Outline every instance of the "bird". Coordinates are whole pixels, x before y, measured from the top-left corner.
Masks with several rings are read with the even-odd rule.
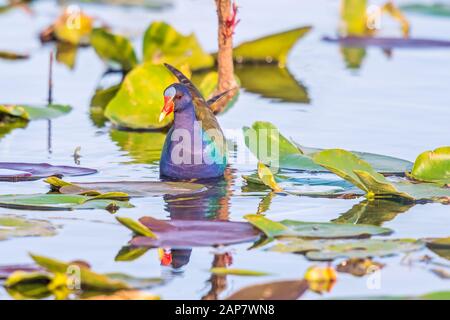
[[[168,70],[178,79],[180,83],[173,83],[164,90],[164,104],[159,119],[160,123],[170,113],[174,112],[174,121],[166,136],[160,160],[160,177],[175,180],[209,179],[223,177],[228,162],[227,145],[225,137],[211,107],[224,96],[228,94],[228,90],[207,101],[195,86],[184,74],[174,67],[165,63]]]

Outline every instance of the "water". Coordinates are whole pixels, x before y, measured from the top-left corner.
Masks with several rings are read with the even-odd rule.
[[[303,25],[313,25],[314,29],[294,47],[289,59],[288,69],[307,89],[310,103],[277,102],[243,90],[236,105],[219,118],[222,127],[230,132],[252,124],[256,120],[272,121],[283,133],[304,145],[324,148],[335,147],[386,154],[413,161],[420,152],[449,144],[450,84],[448,80],[449,51],[444,49],[420,50],[394,50],[390,59],[378,48],[368,49],[360,70],[347,70],[337,45],[319,41],[323,35],[334,35],[337,26],[339,3],[335,1],[296,1],[280,0],[275,4],[271,1],[241,1],[240,22],[236,32],[236,42]],[[222,298],[247,285],[284,279],[300,279],[311,263],[300,255],[272,253],[256,250],[248,251],[249,243],[228,247],[233,260],[232,267],[272,272],[271,276],[262,278],[227,276],[225,289],[210,280],[209,270],[221,253],[211,248],[193,248],[188,263],[176,272],[160,265],[157,250],[151,250],[134,262],[115,262],[114,257],[130,238],[129,232],[115,221],[114,216],[103,210],[82,210],[70,212],[23,211],[0,208],[0,214],[16,214],[31,218],[48,219],[60,226],[57,236],[46,238],[22,238],[0,242],[0,264],[30,263],[29,252],[65,260],[84,259],[98,272],[123,272],[142,277],[170,276],[168,283],[150,290],[166,299],[199,299],[205,296]],[[79,49],[74,71],[56,63],[54,70],[54,102],[73,105],[73,111],[68,115],[51,121],[36,121],[17,129],[0,139],[1,161],[44,162],[74,166],[73,151],[81,145],[81,165],[98,169],[99,174],[71,179],[75,181],[158,180],[158,165],[145,163],[147,153],[128,152],[116,141],[108,126],[97,128],[89,117],[89,103],[105,68],[91,48]],[[0,60],[0,101],[6,103],[46,104],[48,56],[52,46],[41,46],[36,35],[58,15],[59,9],[52,1],[40,1],[33,5],[36,14],[31,16],[19,9],[0,16],[0,49],[29,53],[30,60],[13,62]],[[150,11],[139,8],[126,8],[85,5],[86,11],[113,26],[114,30],[133,36],[139,49],[141,34],[152,20],[166,20],[184,33],[195,32],[205,48],[214,52],[216,40],[214,1],[176,1],[175,6],[165,11]],[[386,265],[381,274],[380,289],[369,289],[365,279],[340,273],[333,291],[321,295],[308,291],[304,297],[313,299],[322,298],[391,294],[412,295],[447,289],[449,284],[418,265],[408,266],[401,263],[401,256],[377,259]],[[265,192],[245,192],[241,175],[253,172],[255,165],[233,163],[228,185],[210,198],[194,203],[196,214],[214,213],[225,219],[242,220],[242,215],[255,212]],[[308,221],[329,221],[340,216],[361,200],[320,199],[290,196],[275,196],[267,213],[268,218],[279,220],[285,218]],[[415,205],[382,225],[396,231],[391,237],[447,237],[450,218],[448,206],[437,204]],[[136,219],[145,215],[161,218],[180,216],[180,208],[171,206],[161,197],[132,199],[135,208],[119,210],[118,214]],[[410,15],[413,37],[443,38],[450,27],[450,20]],[[48,187],[41,181],[0,184],[0,194],[48,192]],[[386,34],[398,34],[395,24],[386,19]],[[417,258],[425,254],[438,257],[429,250],[412,254]],[[0,298],[9,298],[5,291],[0,291]]]

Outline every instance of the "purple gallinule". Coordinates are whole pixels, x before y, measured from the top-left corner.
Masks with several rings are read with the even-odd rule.
[[[166,88],[164,92],[164,105],[160,117],[160,122],[170,113],[174,112],[174,123],[167,134],[160,161],[160,177],[180,180],[216,178],[223,176],[227,163],[227,146],[225,138],[218,122],[210,106],[217,101],[227,93],[227,91],[207,101],[203,97],[191,81],[178,70],[172,66],[164,64],[176,77],[181,83],[175,83]]]

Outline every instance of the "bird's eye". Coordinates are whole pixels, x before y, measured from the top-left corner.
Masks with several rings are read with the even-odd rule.
[[[182,97],[182,95],[177,93],[175,96],[175,99],[181,99]]]

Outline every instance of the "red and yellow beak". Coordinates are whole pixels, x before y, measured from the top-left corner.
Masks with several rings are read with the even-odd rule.
[[[174,103],[173,101],[174,97],[168,96],[164,96],[164,106],[159,117],[159,122],[162,122],[168,114],[172,113],[174,110]]]

